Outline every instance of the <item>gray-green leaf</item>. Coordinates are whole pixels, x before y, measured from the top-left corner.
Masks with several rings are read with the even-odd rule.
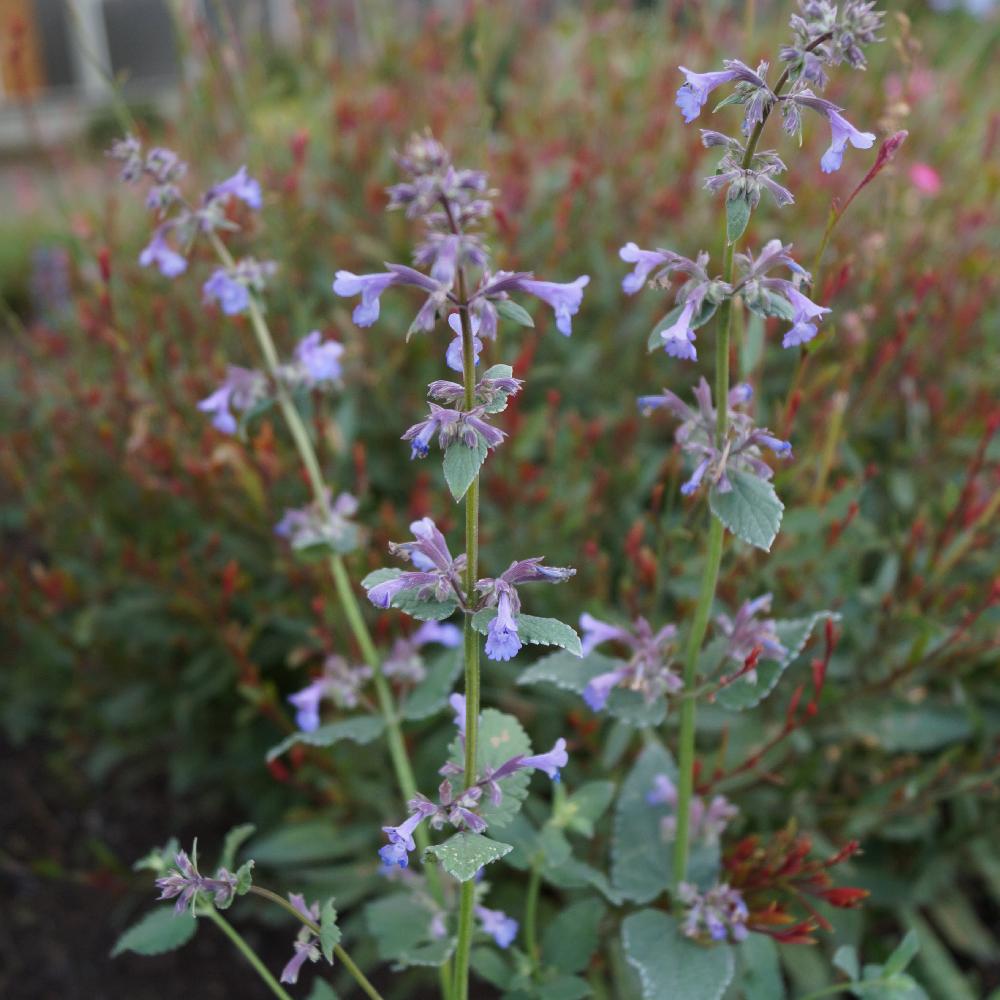
[[[746,542],[765,551],[769,551],[780,526],[784,506],[776,494],[770,482],[749,473],[738,471],[731,471],[726,474],[733,488],[729,492],[721,493],[716,485],[709,493],[709,501],[712,512],[726,528]]]
[[[460,501],[465,495],[477,475],[487,456],[488,448],[484,439],[478,433],[476,447],[471,448],[461,441],[455,441],[446,449],[443,465],[445,479],[455,501]]]
[[[734,198],[726,198],[727,241],[731,244],[740,238],[745,231],[751,215],[751,207],[747,198],[743,195]]]
[[[331,897],[326,902],[321,909],[319,942],[323,955],[331,965],[334,960],[334,947],[341,941],[341,931],[337,923],[337,912],[334,906],[334,901]]]
[[[497,312],[505,318],[523,326],[530,327],[534,326],[533,320],[531,316],[522,306],[510,299],[500,300],[495,302]]]
[[[473,878],[480,868],[501,858],[512,850],[512,845],[492,840],[482,835],[469,832],[459,832],[443,843],[428,848],[424,856],[437,860],[447,872],[459,881],[464,882]]]
[[[120,936],[111,953],[111,957],[116,957],[123,952],[129,951],[146,956],[158,955],[181,947],[193,937],[197,928],[196,919],[189,913],[176,913],[173,906],[157,908],[149,913]]]
[[[735,962],[732,947],[725,945],[706,948],[681,937],[674,918],[659,910],[643,910],[627,917],[622,924],[622,939],[627,960],[637,971],[641,980],[644,1000],[720,1000],[733,977]]]
[[[280,743],[268,751],[267,758],[269,763],[297,744],[304,744],[317,747],[330,747],[343,740],[349,740],[362,745],[370,743],[380,736],[384,728],[384,721],[379,716],[358,716],[323,725],[311,732],[300,731],[292,734]]]
[[[390,602],[391,606],[419,620],[425,621],[434,620],[444,620],[452,615],[458,607],[458,602],[453,597],[441,602],[433,598],[428,599],[418,597],[419,590],[405,590],[396,594]],[[402,575],[403,571],[396,568],[383,568],[370,572],[361,582],[362,587],[369,589],[377,584]]]

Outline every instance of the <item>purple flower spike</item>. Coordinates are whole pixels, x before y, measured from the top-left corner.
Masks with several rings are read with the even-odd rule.
[[[212,895],[216,906],[224,907],[232,900],[236,892],[237,881],[236,876],[224,868],[219,868],[214,879],[201,875],[185,851],[179,851],[175,856],[175,870],[156,880],[156,885],[161,891],[160,900],[178,897],[175,907],[176,912],[180,913],[193,904],[198,892],[205,892]]]
[[[352,317],[357,326],[366,327],[375,323],[380,313],[380,296],[389,287],[401,281],[396,272],[375,273],[360,276],[345,270],[336,272],[336,277],[332,287],[335,294],[342,297],[353,297],[361,294],[361,302],[355,309]]]
[[[589,282],[589,276],[584,275],[569,283],[558,283],[521,278],[516,284],[520,289],[539,298],[554,309],[557,329],[565,336],[571,336],[571,317],[577,313],[582,302],[583,289]]]
[[[510,597],[506,591],[500,594],[497,607],[497,616],[490,622],[485,649],[488,658],[497,661],[508,661],[516,655],[522,646],[516,623],[513,616]]]
[[[515,939],[519,929],[519,924],[517,920],[510,917],[502,911],[488,909],[479,905],[474,911],[483,932],[491,936],[500,948],[507,949]]]
[[[209,190],[206,196],[206,200],[212,200],[232,196],[241,200],[249,207],[258,211],[262,205],[261,188],[259,182],[249,176],[246,166],[241,166],[237,173]]]
[[[566,751],[566,740],[560,737],[556,742],[552,750],[544,754],[520,758],[520,767],[541,770],[551,779],[557,783],[560,779],[560,769],[566,766],[568,762],[568,755]]]
[[[187,262],[185,258],[170,247],[165,238],[165,227],[160,227],[155,231],[149,244],[144,248],[139,257],[140,266],[147,267],[154,263],[162,275],[169,278],[176,277],[185,271],[187,267]]]
[[[242,283],[233,279],[225,269],[217,269],[203,285],[203,294],[206,301],[216,300],[226,315],[236,315],[244,312],[249,308],[250,298],[248,288]]]
[[[705,73],[696,73],[680,65],[679,69],[685,76],[686,81],[677,92],[675,103],[681,110],[685,123],[690,123],[700,116],[701,109],[706,103],[711,91],[722,85],[737,79],[740,74],[734,69]]]

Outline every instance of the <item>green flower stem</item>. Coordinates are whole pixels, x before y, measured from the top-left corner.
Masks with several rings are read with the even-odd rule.
[[[677,819],[673,863],[675,884],[686,878],[689,849],[690,810],[694,789],[696,714],[697,700],[691,696],[697,687],[697,667],[714,600],[724,546],[724,528],[721,522],[709,513],[710,524],[704,568],[693,620],[684,651],[683,670],[684,696],[681,702],[678,753],[678,782]],[[714,399],[717,411],[716,445],[722,451],[728,431],[728,397],[730,382],[730,348],[733,324],[733,303],[730,297],[719,306],[719,333],[716,344]],[[749,137],[742,161],[744,170],[750,167],[765,124],[773,107],[772,103]],[[735,247],[727,238],[723,258],[722,281],[732,283]],[[773,91],[777,95],[783,90],[790,76],[790,68],[785,68]],[[808,46],[809,51],[825,41],[831,36],[825,33]]]
[[[308,919],[293,906],[290,901],[268,889],[255,885],[250,887],[250,892],[279,906],[297,919],[305,926],[318,936],[320,932],[320,926],[312,920]],[[332,948],[335,955],[353,977],[366,995],[373,1000],[384,1000],[346,951],[339,943]]]
[[[214,907],[208,906],[199,910],[197,916],[206,917],[216,924],[244,956],[249,963],[279,1000],[293,1000],[273,976],[254,951],[226,919],[222,917]]]
[[[480,638],[472,623],[472,615],[466,612],[463,633],[465,663],[464,684],[466,703],[464,772],[466,789],[475,783],[477,767],[478,730],[480,710]],[[471,952],[475,884],[470,880],[462,883],[459,913],[458,938],[455,956],[455,971],[453,983],[455,1000],[469,1000],[469,964]],[[470,598],[473,593],[478,573],[479,518],[479,476],[478,472],[465,496],[465,548],[466,554],[465,589]],[[457,277],[460,319],[462,330],[463,352],[464,400],[465,410],[473,409],[476,378],[474,340],[469,316],[464,270],[459,268]]]
[[[366,663],[371,669],[380,712],[386,727],[388,748],[399,787],[405,801],[409,801],[418,792],[402,734],[399,717],[390,687],[383,674],[381,661],[365,621],[341,556],[334,554],[329,557],[329,566],[339,601],[352,633]],[[326,501],[326,485],[313,444],[296,406],[279,376],[280,361],[266,321],[255,297],[250,297],[249,315],[260,351],[276,386],[278,403],[295,444],[317,503],[323,505]],[[439,873],[432,865],[426,869],[429,887],[439,903],[444,899]],[[216,234],[212,232],[211,241],[217,255],[227,268],[235,264],[228,250]],[[421,855],[430,842],[426,832],[421,826],[414,834]]]
[[[532,863],[526,897],[524,917],[524,931],[525,947],[531,962],[533,972],[537,973],[540,967],[540,956],[537,938],[537,911],[540,894],[542,861],[541,857],[535,857]]]

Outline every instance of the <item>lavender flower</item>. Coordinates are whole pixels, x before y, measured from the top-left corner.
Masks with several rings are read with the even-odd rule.
[[[683,687],[683,682],[674,669],[676,626],[668,625],[654,632],[645,617],[636,618],[631,629],[615,626],[597,619],[585,612],[580,618],[583,653],[586,657],[599,645],[612,641],[626,647],[630,654],[628,661],[621,661],[615,669],[598,675],[589,682],[583,692],[584,701],[594,712],[603,711],[613,690],[622,687],[640,692],[648,704],[665,694],[674,694]]]
[[[260,210],[262,203],[260,183],[248,175],[246,166],[241,166],[237,173],[224,181],[210,188],[206,195],[206,201],[227,199],[231,196],[235,197],[242,201],[249,207],[255,210]]]
[[[403,823],[395,827],[383,827],[383,831],[389,836],[389,843],[379,850],[379,856],[387,867],[397,865],[401,868],[407,868],[409,859],[408,854],[416,849],[413,834],[426,817],[424,811],[416,810]]]
[[[155,264],[162,275],[169,278],[176,277],[185,271],[187,267],[187,262],[185,258],[170,247],[166,240],[166,235],[169,230],[168,226],[160,226],[154,232],[150,242],[140,254],[139,259],[140,266],[145,267]]]
[[[335,340],[323,341],[321,331],[312,331],[301,340],[294,350],[294,364],[283,369],[283,375],[293,384],[311,388],[339,381],[342,373],[340,359],[344,352],[344,346]]]
[[[383,676],[413,683],[418,683],[425,678],[426,672],[420,650],[426,645],[433,643],[449,648],[454,648],[462,644],[462,631],[457,626],[436,621],[426,621],[412,635],[396,640],[382,667]]]
[[[460,442],[471,448],[476,448],[481,441],[489,449],[494,449],[502,443],[506,435],[485,421],[486,410],[484,406],[477,406],[470,410],[449,409],[429,402],[430,413],[427,418],[410,427],[400,438],[411,443],[411,459],[426,457],[431,443],[436,438],[441,449],[445,451],[454,443]]]
[[[568,762],[568,755],[566,751],[566,740],[560,737],[549,752],[543,754],[530,756],[526,755],[518,755],[509,759],[491,772],[484,776],[484,784],[493,785],[500,780],[525,769],[542,770],[553,782],[560,782],[560,771]]]
[[[351,494],[343,492],[331,503],[332,493],[327,488],[323,506],[315,501],[306,507],[286,509],[281,519],[275,526],[274,530],[277,535],[288,540],[293,550],[298,551],[322,545],[341,553],[350,551],[358,545],[359,529],[351,519],[358,509],[358,501]]]
[[[328,696],[342,708],[353,708],[358,705],[360,689],[372,677],[372,668],[366,664],[351,665],[342,656],[332,655],[325,659],[322,674],[303,689],[288,696],[288,700],[296,709],[296,724],[303,732],[313,732],[320,727],[320,705],[323,699]]]
[[[461,575],[464,571],[466,560],[465,554],[453,559],[443,536],[429,517],[411,523],[410,529],[416,539],[412,542],[390,543],[389,548],[390,552],[412,562],[418,571],[402,573],[398,576],[375,584],[368,588],[368,598],[376,607],[388,608],[395,596],[404,591],[414,591],[419,599],[428,599],[432,596],[439,601],[444,601],[450,596],[461,595]]]
[[[710,846],[717,845],[723,832],[740,811],[724,795],[716,795],[707,807],[702,797],[694,796],[690,802],[689,823],[689,838],[692,843],[701,842]],[[646,800],[650,806],[666,805],[676,810],[678,794],[676,784],[665,774],[655,775],[652,790],[647,793]],[[674,840],[676,834],[676,816],[671,814],[661,819],[661,834],[666,841]]]
[[[517,288],[541,299],[554,310],[557,329],[565,336],[571,336],[571,319],[578,311],[582,302],[584,288],[589,282],[589,276],[583,275],[569,283],[559,283],[522,278],[516,284]]]
[[[491,936],[500,948],[505,949],[516,939],[519,927],[518,921],[510,917],[502,911],[488,909],[482,906],[477,906],[474,911],[483,932]]]
[[[846,62],[856,69],[865,69],[866,61],[861,47],[880,40],[878,36],[885,14],[875,9],[875,0],[848,0],[838,3],[833,0],[800,0],[800,12],[791,17],[790,24],[795,34],[795,45],[782,49],[781,58],[792,65],[793,71],[822,87],[826,81],[823,65],[835,65]],[[816,46],[817,41],[826,35],[831,36]],[[812,51],[806,51],[812,45]]]
[[[821,169],[827,173],[834,172],[840,168],[847,143],[858,149],[868,149],[874,144],[876,137],[874,133],[859,131],[840,113],[843,109],[824,99],[816,96],[808,89],[803,89],[789,96],[788,101],[826,115],[831,129],[831,144],[821,159]]]
[[[233,268],[217,268],[203,286],[203,294],[206,301],[216,300],[226,315],[236,315],[248,310],[250,305],[250,292],[261,293],[265,288],[267,279],[276,271],[277,264],[269,261],[259,262],[252,258],[244,258],[236,263]]]
[[[497,614],[488,625],[485,651],[490,660],[509,661],[522,647],[517,621],[521,605],[517,587],[524,583],[537,582],[561,583],[575,575],[575,569],[542,566],[542,557],[534,557],[524,560],[516,561],[497,578],[484,578],[477,581],[475,589],[483,599],[483,608],[497,608]]]
[[[318,962],[322,956],[316,933],[308,926],[302,925],[293,944],[293,955],[281,972],[280,983],[297,984],[298,975],[306,961]],[[318,923],[320,919],[320,908],[318,902],[307,905],[304,896],[300,894],[289,893],[288,897],[293,906],[305,919]]]
[[[267,380],[260,372],[236,366],[228,366],[225,380],[217,390],[198,403],[198,410],[212,414],[212,424],[219,431],[229,434],[235,434],[238,428],[238,422],[234,414],[243,413],[257,404],[265,397],[267,389]]]
[[[738,60],[725,60],[723,71],[704,73],[696,73],[682,66],[679,67],[686,81],[677,91],[676,102],[682,113],[686,124],[698,118],[711,92],[719,86],[735,81],[740,81],[757,90],[763,90],[766,94],[770,93],[766,83],[760,75]]]
[[[380,313],[380,297],[387,288],[400,282],[400,276],[393,272],[376,273],[360,276],[345,270],[339,270],[336,275],[332,290],[339,296],[352,298],[360,294],[363,300],[355,307],[352,318],[359,327],[366,327],[375,323]]]
[[[776,661],[782,661],[788,654],[777,633],[774,619],[759,619],[759,615],[771,612],[772,595],[768,593],[743,603],[734,618],[722,613],[715,617],[716,623],[721,633],[727,640],[725,656],[741,665],[758,649],[763,657]],[[752,683],[756,683],[756,671],[748,671],[745,675]]]
[[[212,895],[216,906],[225,908],[231,902],[236,892],[238,877],[224,868],[219,868],[214,878],[209,878],[201,875],[187,853],[182,850],[175,855],[176,870],[163,877],[156,879],[156,886],[161,889],[160,901],[178,897],[175,907],[176,912],[180,913],[194,904],[197,894],[203,892]]]
[[[706,938],[718,942],[729,940],[736,942],[744,940],[749,932],[746,924],[750,914],[741,894],[726,883],[718,884],[703,894],[693,884],[681,882],[677,889],[678,898],[685,905],[686,913],[682,928],[684,935],[697,940]]]
[[[460,373],[464,371],[463,348],[463,335],[460,314],[452,313],[448,318],[448,325],[456,335],[447,348],[446,357],[446,362],[449,368]],[[483,342],[478,335],[481,323],[479,316],[470,316],[470,323],[473,339],[474,364],[478,366],[483,348]]]
[[[675,435],[675,440],[685,452],[695,458],[696,464],[693,474],[681,488],[682,495],[693,495],[705,478],[721,492],[729,492],[733,487],[727,476],[727,470],[746,472],[766,480],[773,476],[773,471],[761,458],[761,446],[784,458],[791,457],[791,445],[774,437],[766,428],[756,428],[750,416],[734,408],[749,402],[753,390],[747,385],[738,385],[731,390],[728,397],[729,417],[726,441],[721,450],[715,445],[716,414],[709,385],[703,376],[694,390],[699,409],[693,410],[668,389],[662,395],[639,397],[639,408],[646,413],[658,408],[666,408],[682,421]]]

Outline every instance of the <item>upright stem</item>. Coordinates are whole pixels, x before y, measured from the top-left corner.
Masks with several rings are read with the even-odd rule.
[[[290,996],[277,981],[250,946],[228,921],[222,917],[214,907],[209,906],[198,911],[198,917],[207,917],[215,923],[238,949],[279,1000],[293,1000]]]
[[[681,700],[678,754],[678,790],[673,872],[676,885],[686,878],[689,850],[691,802],[694,790],[697,667],[714,600],[724,546],[724,528],[721,522],[709,513],[709,534],[701,583],[692,623],[684,651],[683,669],[684,695]],[[730,349],[733,321],[733,299],[727,298],[719,308],[719,333],[716,343],[714,398],[716,407],[716,447],[722,450],[728,431],[728,398],[730,382]],[[754,128],[748,140],[742,161],[743,170],[750,167],[766,121],[775,104],[771,104]],[[727,237],[723,259],[722,280],[728,284],[732,282],[736,242],[730,243]],[[785,88],[790,76],[790,66],[780,76],[774,89],[775,96]],[[830,37],[828,33],[813,41],[806,49],[811,51]]]
[[[335,955],[353,977],[366,995],[373,1000],[384,1000],[346,951],[339,943],[332,948]],[[307,918],[294,907],[290,901],[268,889],[256,885],[250,887],[250,892],[263,898],[281,907],[297,919],[317,935],[321,932],[318,924]]]
[[[402,734],[399,717],[391,690],[383,674],[381,661],[365,621],[341,555],[334,554],[329,557],[329,567],[338,599],[351,631],[366,663],[371,669],[380,712],[386,727],[388,747],[399,788],[405,800],[409,801],[418,792]],[[296,406],[280,377],[280,360],[265,318],[255,298],[251,295],[249,310],[250,321],[261,353],[275,385],[279,407],[293,439],[316,501],[321,508],[327,503],[327,488],[313,444]],[[211,233],[211,241],[217,255],[226,267],[233,267],[234,261],[228,250],[215,233]],[[443,900],[439,872],[429,865],[426,872],[430,889],[439,902]],[[414,834],[421,855],[429,843],[426,832],[421,826]]]
[[[530,959],[533,973],[537,974],[540,962],[539,950],[537,938],[537,912],[540,894],[542,858],[537,856],[532,862],[525,905],[524,920],[524,927],[525,947]]]
[[[472,615],[466,613],[463,632],[465,663],[464,681],[466,704],[465,735],[465,788],[472,786],[477,777],[478,726],[480,710],[480,670],[479,663],[480,637],[472,623]],[[453,981],[455,1000],[469,1000],[469,963],[471,951],[475,884],[471,879],[461,884],[458,936],[455,959],[455,975]],[[465,549],[466,553],[465,590],[471,597],[478,574],[479,514],[479,477],[477,473],[465,497]],[[469,315],[464,270],[459,267],[457,279],[463,348],[464,404],[466,411],[474,407],[474,389],[476,380],[474,338]]]

